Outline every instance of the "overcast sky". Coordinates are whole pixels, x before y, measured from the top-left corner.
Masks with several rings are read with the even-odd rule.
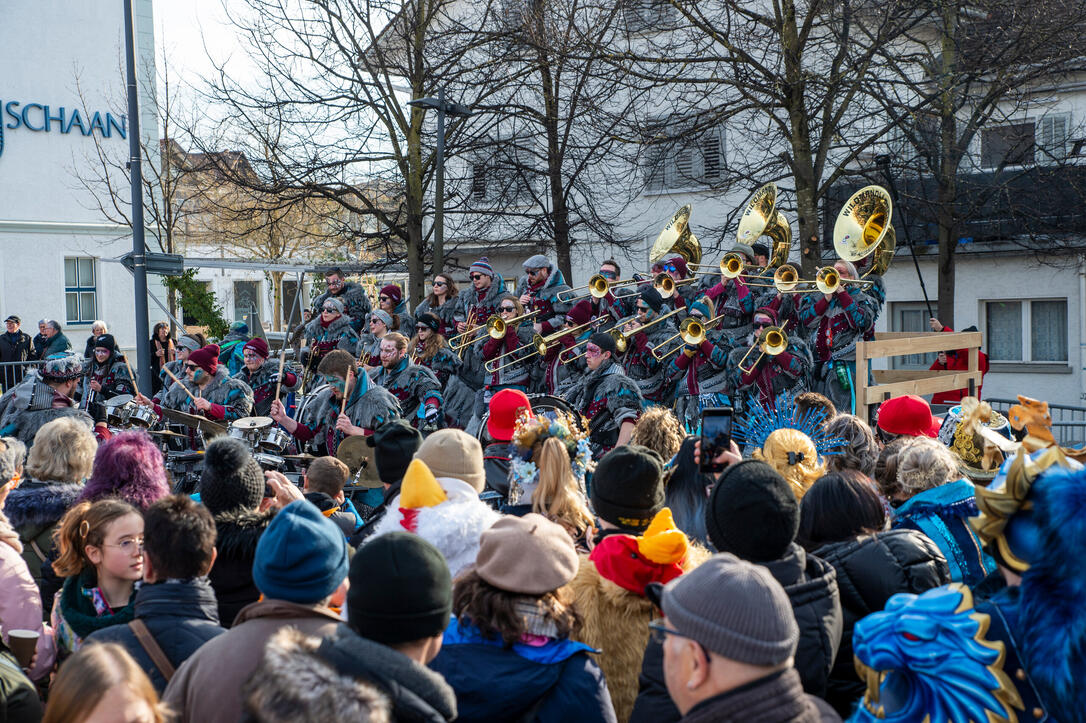
[[[228,57],[232,49],[236,51],[240,47],[233,27],[228,23],[223,8],[223,0],[153,0],[157,62],[161,73],[164,61],[168,59],[171,78],[193,83],[198,77],[207,75],[214,69],[207,56],[207,49],[219,60]]]

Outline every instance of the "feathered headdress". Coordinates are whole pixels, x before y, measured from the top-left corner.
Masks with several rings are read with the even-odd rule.
[[[745,416],[738,418],[734,425],[732,438],[753,447],[761,448],[770,434],[778,429],[789,428],[802,432],[812,440],[819,455],[823,456],[840,453],[846,442],[841,437],[832,437],[825,432],[824,423],[828,420],[825,413],[822,409],[810,408],[801,414],[797,414],[794,396],[788,391],[777,397],[775,404],[767,405],[760,402],[754,404]]]
[[[592,454],[587,434],[581,430],[570,416],[563,412],[548,412],[532,417],[523,414],[518,418],[511,443],[512,451],[509,476],[510,480],[509,504],[517,504],[530,499],[539,479],[539,469],[532,459],[536,448],[549,438],[557,438],[563,443],[571,461],[571,469],[578,486],[583,489],[585,476],[592,461]]]

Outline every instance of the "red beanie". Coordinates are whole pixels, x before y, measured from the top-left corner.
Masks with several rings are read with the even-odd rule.
[[[188,362],[195,364],[201,368],[209,374],[215,374],[218,364],[218,358],[220,351],[219,346],[212,344],[191,352],[188,358]]]
[[[487,429],[490,437],[496,441],[506,442],[511,441],[513,435],[516,422],[522,412],[526,410],[529,417],[533,417],[529,399],[523,391],[512,389],[503,389],[494,394],[489,403],[489,415],[487,421]]]
[[[575,326],[579,326],[586,323],[592,318],[593,312],[591,303],[592,299],[583,299],[573,306],[566,314],[566,319]]]
[[[380,294],[389,297],[397,304],[402,300],[402,292],[399,286],[393,284],[389,284],[380,289]]]
[[[254,337],[245,343],[243,347],[243,352],[250,349],[263,358],[267,359],[269,357],[270,353],[268,345],[265,339],[261,337]]]

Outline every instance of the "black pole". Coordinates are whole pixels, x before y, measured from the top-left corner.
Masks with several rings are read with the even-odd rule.
[[[444,189],[444,146],[445,124],[445,110],[444,91],[442,86],[438,91],[436,158],[436,167],[434,233],[432,269],[433,274],[443,271],[443,211]]]
[[[908,223],[903,220],[902,224],[905,234],[905,239],[911,255],[927,309],[930,318],[937,318],[932,310],[926,290],[925,284],[911,238]],[[890,190],[892,201],[895,207],[902,209],[900,204],[895,182],[891,170],[889,157],[881,154],[876,160],[887,180]]]
[[[143,203],[139,117],[135,63],[133,20],[131,0],[124,0],[128,129],[130,158],[128,164],[130,172],[131,188],[133,251],[132,255],[134,280],[137,363],[135,368],[138,379],[134,381],[142,393],[149,396],[152,392],[148,301]]]

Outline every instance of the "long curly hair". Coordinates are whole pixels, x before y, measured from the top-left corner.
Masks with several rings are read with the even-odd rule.
[[[491,639],[500,638],[507,648],[519,641],[525,633],[529,632],[525,618],[516,605],[518,600],[536,601],[545,618],[554,623],[559,638],[564,639],[574,635],[581,628],[582,620],[574,606],[571,593],[568,586],[537,596],[520,595],[502,590],[486,582],[472,568],[458,577],[454,583],[452,609],[457,618],[465,618],[478,627],[484,636]]]
[[[657,452],[664,461],[670,460],[677,454],[685,437],[683,430],[676,416],[671,409],[663,406],[655,405],[646,409],[638,420],[634,427],[630,443],[644,446]]]
[[[100,445],[94,459],[93,473],[83,489],[80,500],[93,501],[107,497],[118,497],[143,510],[170,492],[162,454],[145,431],[124,431]]]
[[[814,444],[807,435],[795,429],[781,428],[770,433],[760,449],[756,449],[752,456],[756,459],[764,461],[772,467],[788,481],[797,499],[801,499],[806,492],[826,471],[826,465],[820,459]]]
[[[563,441],[556,437],[548,437],[534,450],[533,459],[539,470],[539,482],[531,497],[532,511],[542,515],[563,527],[575,541],[593,525],[593,518],[573,474],[569,454]]]

